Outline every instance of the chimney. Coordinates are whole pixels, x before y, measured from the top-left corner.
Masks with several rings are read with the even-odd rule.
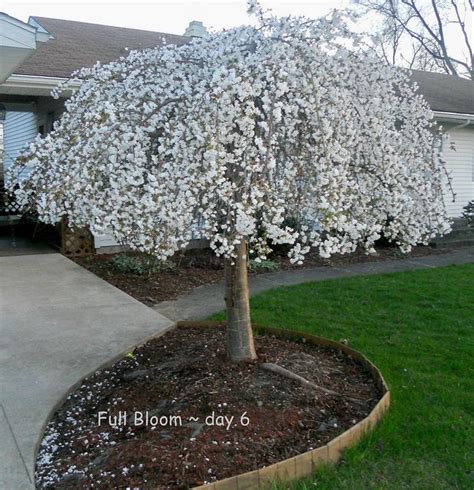
[[[195,21],[195,20],[190,22],[188,27],[186,29],[184,36],[193,37],[197,37],[204,38],[208,37],[208,32],[206,28],[201,21]]]

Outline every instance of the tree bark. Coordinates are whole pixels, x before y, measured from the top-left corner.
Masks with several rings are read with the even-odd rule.
[[[236,257],[233,262],[227,260],[225,266],[227,319],[227,348],[229,358],[233,361],[251,361],[257,358],[256,354],[250,316],[248,281],[247,244],[244,240],[236,247]]]

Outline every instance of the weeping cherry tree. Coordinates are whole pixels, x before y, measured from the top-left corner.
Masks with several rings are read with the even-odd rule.
[[[134,52],[116,61],[81,70],[72,76],[83,82],[66,104],[66,110],[49,135],[38,137],[14,164],[9,180],[17,200],[24,208],[34,208],[43,222],[56,223],[65,216],[72,226],[88,226],[94,234],[111,231],[119,242],[164,260],[188,245],[198,224],[201,237],[208,239],[212,250],[225,259],[228,349],[231,360],[244,361],[256,359],[250,316],[247,271],[248,255],[264,261],[274,244],[287,244],[291,262],[300,264],[312,246],[325,258],[335,253],[350,253],[360,246],[370,251],[382,235],[406,252],[449,228],[443,197],[445,167],[441,155],[441,139],[428,106],[404,71],[385,65],[362,48],[357,37],[347,29],[343,16],[336,13],[323,19],[277,18],[263,12],[256,2],[248,3],[258,21],[256,26],[244,26],[212,34],[206,39],[195,39],[181,47],[170,45]],[[31,169],[27,178],[21,178],[25,165]]]

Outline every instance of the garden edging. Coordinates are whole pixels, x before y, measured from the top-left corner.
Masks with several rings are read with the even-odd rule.
[[[361,364],[369,370],[377,386],[383,393],[382,397],[367,417],[323,446],[296,456],[259,469],[193,488],[193,490],[238,490],[267,488],[274,481],[285,483],[311,476],[317,468],[327,464],[334,464],[339,461],[344,450],[356,444],[362,437],[376,426],[390,406],[390,391],[379,369],[361,353],[339,342],[309,334],[263,326],[257,326],[259,331],[280,336],[294,338],[303,338],[308,342],[321,346],[340,350],[348,356]],[[189,326],[200,326],[205,327],[222,324],[219,322],[201,322],[181,321],[176,324],[176,328],[185,328]]]
[[[36,441],[34,449],[34,462],[33,481],[35,481],[36,463],[41,443],[44,437],[45,429],[57,410],[65,403],[69,395],[71,394],[79,388],[85,379],[91,376],[96,372],[112,365],[121,359],[131,351],[155,338],[157,338],[176,328],[177,323],[172,323],[170,319],[170,325],[164,328],[158,332],[148,336],[140,341],[140,342],[131,346],[98,365],[87,374],[71,385],[70,385],[61,398],[57,400],[50,410],[42,425],[40,438]]]
[[[315,470],[323,465],[337,462],[341,457],[343,451],[349,447],[356,444],[365,434],[375,427],[389,407],[390,403],[390,391],[382,375],[376,366],[372,363],[362,354],[339,342],[309,334],[257,325],[256,329],[274,335],[293,338],[303,338],[308,342],[316,345],[339,350],[365,367],[371,374],[379,390],[383,393],[382,397],[367,417],[323,446],[265,467],[194,488],[201,490],[207,489],[218,490],[235,490],[265,488],[273,481],[288,482],[311,476]],[[209,321],[205,322],[179,321],[153,335],[148,337],[139,343],[129,348],[93,369],[90,373],[73,384],[57,402],[51,410],[43,425],[40,438],[35,445],[35,463],[46,426],[56,411],[64,404],[68,396],[80,386],[84,379],[98,371],[112,365],[129,352],[151,340],[160,337],[168,332],[177,328],[220,326],[223,322]]]

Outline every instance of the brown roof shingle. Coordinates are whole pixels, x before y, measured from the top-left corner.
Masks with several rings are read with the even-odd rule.
[[[430,105],[433,111],[449,112],[465,114],[474,114],[474,81],[467,79],[445,74],[413,70],[412,79],[418,83],[420,92]]]
[[[158,46],[164,37],[167,43],[181,45],[189,41],[188,37],[170,34],[80,22],[40,17],[33,16],[33,19],[51,34],[55,38],[41,45],[35,53],[15,70],[16,74],[59,77],[68,77],[74,71],[80,68],[93,66],[97,61],[108,62],[127,54],[127,49],[142,49]]]
[[[40,17],[31,17],[55,38],[45,43],[14,72],[18,74],[60,77],[67,77],[77,69],[94,65],[97,61],[108,62],[127,54],[127,49],[142,49],[160,45],[164,36],[168,43],[183,45],[191,39],[184,36],[80,22]],[[443,74],[413,70],[412,78],[419,84],[420,90],[434,111],[474,114],[474,81]]]

